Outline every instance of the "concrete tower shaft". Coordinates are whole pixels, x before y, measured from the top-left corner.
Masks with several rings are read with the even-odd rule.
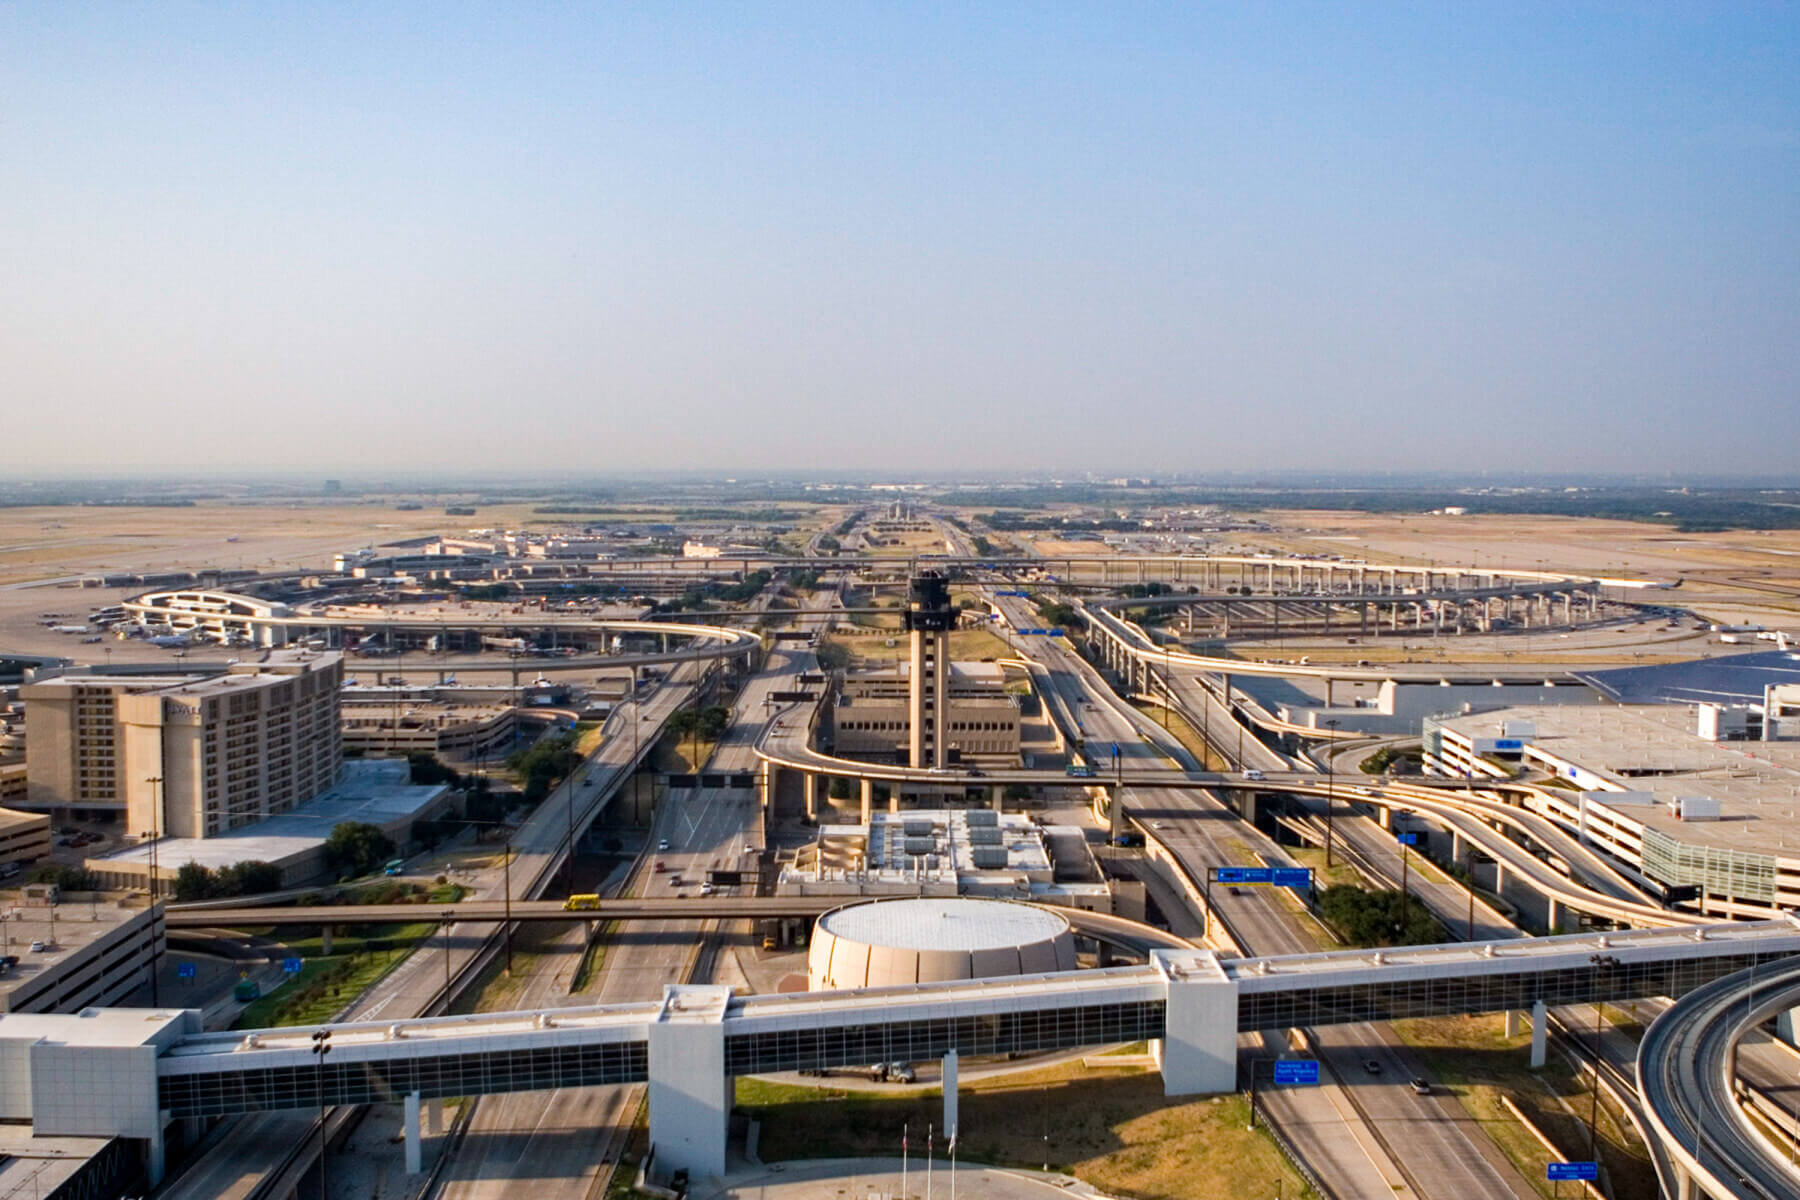
[[[946,766],[948,749],[944,735],[948,707],[949,633],[957,618],[950,600],[948,580],[941,572],[926,570],[911,578],[905,624],[910,637],[910,665],[909,678],[910,764],[916,767],[939,768]]]

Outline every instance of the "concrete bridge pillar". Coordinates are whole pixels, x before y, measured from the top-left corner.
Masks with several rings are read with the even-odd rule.
[[[1524,1021],[1521,1012],[1515,1008],[1504,1012],[1504,1024],[1503,1031],[1505,1038],[1510,1039],[1521,1036],[1524,1031]]]
[[[872,779],[865,777],[860,780],[860,814],[859,819],[861,824],[868,825],[872,817],[872,811],[874,784]]]
[[[1530,1056],[1530,1066],[1534,1069],[1541,1069],[1546,1064],[1547,1032],[1547,1006],[1545,1001],[1539,1000],[1532,1005],[1532,1036]]]
[[[957,1138],[959,1113],[958,1074],[958,1052],[950,1049],[943,1057],[941,1067],[941,1088],[943,1100],[943,1128],[947,1141],[953,1141]]]
[[[1366,639],[1369,634],[1370,605],[1364,600],[1358,604],[1359,630],[1359,637]],[[1359,587],[1361,582],[1359,578]]]
[[[333,953],[333,926],[321,926],[321,955],[328,956]]]
[[[732,989],[715,985],[669,985],[664,988],[662,1008],[648,1026],[649,1133],[658,1175],[685,1169],[696,1179],[725,1173],[728,1121],[734,1094],[734,1080],[725,1070],[723,1019]]]
[[[420,1116],[421,1094],[416,1090],[405,1095],[404,1104],[403,1129],[405,1146],[405,1168],[408,1175],[416,1175],[422,1172],[422,1152],[420,1128]]]
[[[818,816],[819,782],[819,776],[811,771],[803,774],[804,794],[804,809],[806,818],[810,821],[816,821]]]
[[[779,777],[779,769],[776,764],[765,760],[763,764],[763,780],[762,799],[765,809],[772,810],[776,802]]]
[[[1163,1078],[1165,1095],[1223,1093],[1236,1090],[1236,1037],[1238,998],[1234,983],[1226,978],[1215,953],[1204,950],[1151,950],[1150,960],[1164,981],[1166,992],[1165,1038],[1152,1042],[1152,1050]]]
[[[153,1187],[161,1183],[166,1172],[166,1145],[161,1120],[154,1122],[155,1130],[151,1137],[146,1139],[145,1154],[145,1172],[148,1183]]]

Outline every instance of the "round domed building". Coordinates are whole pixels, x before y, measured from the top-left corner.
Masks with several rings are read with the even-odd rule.
[[[920,897],[857,903],[829,911],[817,918],[808,955],[809,990],[890,986],[1073,970],[1077,966],[1074,936],[1068,921],[1050,909],[1000,901],[950,897]]]

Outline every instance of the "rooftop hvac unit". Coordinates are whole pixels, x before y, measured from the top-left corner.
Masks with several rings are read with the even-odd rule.
[[[934,831],[933,823],[928,819],[905,819],[902,824],[903,833],[907,838],[930,837]]]
[[[965,824],[972,829],[980,827],[997,827],[999,823],[999,814],[991,809],[973,809],[965,812]]]
[[[1005,869],[1008,864],[1008,852],[1004,846],[990,846],[983,845],[972,848],[972,863],[976,870],[996,870]]]
[[[934,853],[937,847],[935,839],[930,837],[918,838],[908,837],[903,840],[903,850],[906,855],[913,856],[919,856]]]
[[[1002,833],[998,828],[990,827],[973,827],[968,830],[968,839],[971,844],[977,846],[1000,845],[1004,839]]]

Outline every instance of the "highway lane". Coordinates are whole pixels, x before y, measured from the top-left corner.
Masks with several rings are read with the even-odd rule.
[[[479,1100],[454,1161],[444,1169],[436,1195],[446,1200],[507,1200],[508,1192],[527,1187],[532,1198],[583,1200],[600,1192],[628,1138],[644,1095],[642,1086],[585,1088],[489,1097]],[[756,789],[672,789],[655,809],[648,848],[626,884],[626,893],[651,902],[698,896],[708,868],[754,869],[764,846],[765,816]],[[522,1007],[604,1003],[658,998],[666,985],[708,977],[710,963],[701,956],[707,932],[718,923],[668,916],[641,922],[606,937],[605,956],[593,989],[570,996],[565,977],[537,971],[516,1003]],[[748,773],[755,767],[754,746],[778,711],[769,701],[769,692],[793,689],[795,676],[815,665],[810,649],[790,643],[775,643],[761,671],[747,679],[734,703],[733,720],[706,764],[707,772]]]
[[[1345,1086],[1330,1076],[1316,1089],[1266,1089],[1258,1100],[1270,1118],[1298,1146],[1312,1168],[1341,1198],[1413,1195],[1398,1162],[1380,1142],[1373,1125],[1362,1116]],[[1253,849],[1273,850],[1259,834],[1203,793],[1136,787],[1126,789],[1120,802],[1128,813],[1152,827],[1191,879],[1204,879],[1207,866],[1241,865]],[[1169,761],[1143,735],[1163,734],[1138,712],[1119,701],[1093,668],[1056,639],[1021,639],[1022,648],[1045,666],[1048,686],[1079,712],[1090,745],[1118,743],[1124,761]],[[1270,889],[1246,888],[1235,895],[1221,887],[1214,895],[1215,911],[1232,933],[1232,942],[1247,953],[1310,952],[1319,944],[1298,930],[1296,916]],[[1245,1067],[1276,1052],[1267,1036],[1249,1035],[1239,1039]],[[1032,619],[1021,602],[1001,598],[1002,611],[1015,623]],[[1156,891],[1167,900],[1166,887]]]
[[[1417,1096],[1403,1082],[1422,1073],[1388,1026],[1366,1025],[1317,1030],[1318,1053],[1338,1082],[1318,1089],[1267,1089],[1261,1094],[1273,1119],[1301,1143],[1329,1183],[1347,1195],[1391,1196],[1405,1193],[1459,1200],[1472,1195],[1533,1197],[1536,1193],[1452,1098],[1439,1095]],[[1203,880],[1208,867],[1291,861],[1279,847],[1205,791],[1131,787],[1124,794],[1125,811],[1150,829],[1194,880]],[[1084,693],[1083,723],[1091,725],[1090,746],[1097,737],[1119,742],[1122,752],[1162,758],[1140,735],[1162,733],[1147,717],[1117,699],[1091,666],[1054,639],[1042,639],[1039,653],[1058,689]],[[1317,949],[1323,942],[1281,895],[1266,888],[1214,888],[1216,911],[1246,954],[1298,953]],[[1246,735],[1244,759],[1272,771],[1293,768],[1286,759]],[[1219,708],[1214,729],[1229,728],[1232,719]],[[1027,612],[1002,608],[1010,620],[1031,619]],[[1370,1061],[1380,1065],[1379,1076],[1366,1070]]]
[[[515,831],[511,881],[516,895],[534,895],[562,861],[572,802],[577,820],[585,820],[618,781],[628,777],[633,751],[631,739],[615,735],[606,738],[582,770],[552,793]],[[304,1113],[267,1113],[238,1118],[238,1124],[217,1147],[187,1169],[165,1194],[172,1200],[229,1200],[254,1195],[294,1145],[304,1146],[303,1159],[314,1157],[306,1138],[317,1123]],[[450,972],[465,964],[493,932],[492,926],[452,925],[447,942],[442,936],[430,939],[341,1014],[343,1020],[367,1020],[425,1015],[441,995],[448,955]],[[670,681],[616,707],[609,721],[609,729],[629,728],[624,722],[639,721],[645,730],[658,730],[686,697],[688,686]],[[502,898],[505,874],[497,868],[476,879],[474,898],[497,901]],[[655,736],[645,736],[639,743],[646,750]]]

